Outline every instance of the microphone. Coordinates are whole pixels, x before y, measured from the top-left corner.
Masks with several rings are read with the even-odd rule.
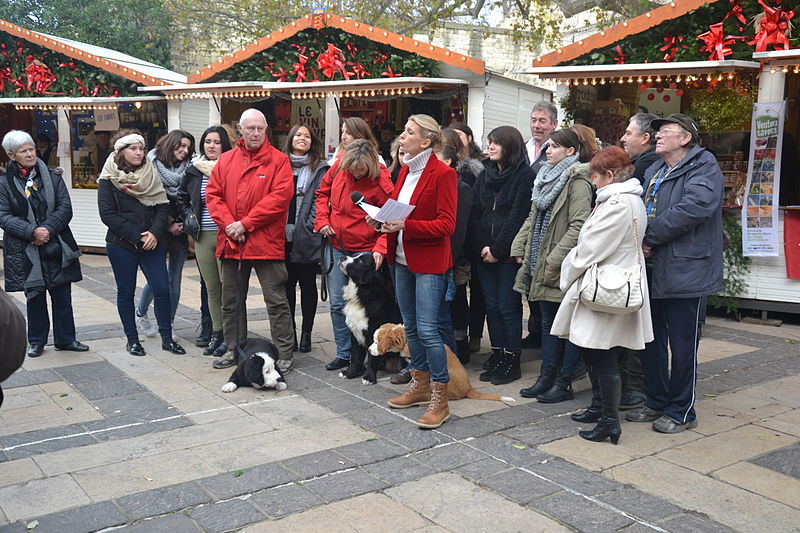
[[[381,210],[381,209],[366,202],[363,194],[355,190],[351,195],[351,199],[355,205],[359,207],[364,211],[370,216],[374,218],[376,214]]]

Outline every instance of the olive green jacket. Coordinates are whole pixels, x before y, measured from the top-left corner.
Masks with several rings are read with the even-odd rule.
[[[530,258],[531,232],[537,216],[537,209],[533,204],[529,215],[513,241],[510,256],[515,257],[523,257],[524,261],[516,276],[514,290],[522,294],[530,301],[547,301],[559,303],[563,298],[563,293],[559,288],[561,264],[571,249],[576,246],[580,230],[592,211],[593,186],[589,177],[589,163],[579,163],[570,167],[565,171],[571,175],[566,185],[554,202],[550,222],[541,243],[534,275],[530,275]]]

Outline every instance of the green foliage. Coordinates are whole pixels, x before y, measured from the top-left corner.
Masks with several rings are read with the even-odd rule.
[[[735,88],[732,82],[728,82],[730,86],[726,85],[718,86],[711,92],[701,89],[691,89],[689,93],[691,100],[691,107],[688,111],[702,126],[704,131],[713,134],[743,129],[743,123],[749,124],[753,105],[757,91],[753,90],[748,81],[739,80]]]
[[[728,237],[729,245],[723,254],[723,291],[719,294],[709,297],[709,303],[718,308],[725,307],[728,312],[736,313],[738,309],[738,302],[737,298],[747,290],[747,285],[744,278],[749,271],[751,260],[743,255],[742,246],[742,230],[740,213],[723,214],[723,230]]]
[[[297,61],[300,50],[305,47],[305,55],[309,58],[306,64],[308,81],[314,80],[310,68],[316,69],[319,79],[324,81],[329,79],[317,67],[317,60],[321,53],[325,52],[329,43],[341,49],[345,56],[345,60],[354,64],[362,64],[365,70],[371,74],[368,78],[379,78],[391,67],[392,73],[407,76],[438,77],[438,67],[435,61],[360,37],[348,34],[337,29],[327,27],[319,31],[312,29],[303,30],[294,36],[254,55],[250,58],[234,65],[215,77],[229,81],[253,81],[257,80],[276,81],[276,77],[271,72],[290,72]],[[288,74],[285,81],[295,81],[297,75]],[[382,62],[375,63],[376,58],[383,55],[389,58]],[[340,80],[345,78],[338,71],[333,79]],[[348,71],[354,70],[349,66]],[[352,45],[349,50],[347,44]],[[353,57],[351,50],[355,53]]]
[[[99,0],[3,0],[0,4],[0,18],[29,29],[112,49],[166,67],[170,66],[172,18],[160,0],[138,0],[134,2]]]
[[[704,43],[697,36],[709,30],[709,25],[721,22],[730,9],[730,3],[722,0],[705,4],[699,8],[680,17],[666,21],[649,30],[628,37],[612,45],[586,54],[569,63],[575,65],[602,64],[613,64],[617,54],[616,46],[620,45],[628,63],[662,62],[666,52],[659,49],[665,45],[664,37],[683,36],[687,48],[678,48],[673,61],[697,61],[709,59],[708,52],[699,52]],[[734,52],[725,58],[752,61],[753,45],[747,45],[754,33],[751,19],[763,11],[756,0],[742,0],[743,12],[749,24],[743,25],[733,16],[724,21],[723,30],[725,36],[744,36],[748,39],[738,39],[730,47]],[[784,9],[797,9],[798,0],[784,0],[782,4]],[[795,48],[798,44],[798,38],[792,38],[789,43]],[[776,1],[768,1],[768,5],[777,5]]]
[[[126,79],[52,51],[30,42],[15,38],[8,33],[0,31],[0,97],[56,96],[62,95],[71,96],[116,96],[137,95],[136,84]],[[25,69],[29,65],[28,57],[42,62],[57,79],[43,92],[37,92],[33,86],[29,91]]]

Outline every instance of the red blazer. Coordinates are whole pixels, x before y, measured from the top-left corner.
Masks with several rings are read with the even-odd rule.
[[[452,267],[452,254],[450,238],[454,232],[457,206],[457,176],[454,170],[440,161],[435,154],[431,154],[409,202],[416,207],[406,220],[403,238],[404,251],[408,268],[414,273],[427,274],[436,274],[443,273]],[[390,264],[394,264],[398,232],[383,235],[387,240],[387,259]],[[397,200],[408,173],[408,166],[404,165],[401,170],[391,198]]]
[[[333,246],[338,249],[344,247],[344,251],[357,252],[374,250],[385,254],[385,248],[374,249],[380,234],[365,222],[366,213],[352,202],[351,195],[354,191],[362,193],[367,203],[380,207],[387,201],[393,188],[389,171],[384,165],[380,165],[380,176],[374,180],[366,179],[355,180],[349,173],[339,170],[338,160],[326,173],[316,193],[316,216],[313,231],[317,232],[325,226],[330,225],[335,232],[337,238],[332,240]]]
[[[285,256],[285,227],[287,220],[289,204],[294,194],[294,185],[292,169],[288,156],[273,147],[266,140],[259,151],[253,155],[245,147],[241,138],[235,148],[221,155],[211,174],[206,191],[206,200],[209,214],[219,227],[216,257],[239,258],[240,251],[231,247],[224,230],[227,225],[240,220],[247,232],[245,241],[239,244],[242,259],[260,259],[283,260]]]

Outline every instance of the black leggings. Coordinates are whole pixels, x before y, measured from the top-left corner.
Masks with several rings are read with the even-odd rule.
[[[317,290],[316,277],[318,270],[318,264],[291,263],[287,261],[286,265],[288,277],[286,284],[286,291],[289,308],[291,312],[294,330],[296,331],[295,313],[296,297],[296,287],[299,282],[301,296],[302,330],[300,331],[309,333],[312,331],[317,307],[318,295]]]

